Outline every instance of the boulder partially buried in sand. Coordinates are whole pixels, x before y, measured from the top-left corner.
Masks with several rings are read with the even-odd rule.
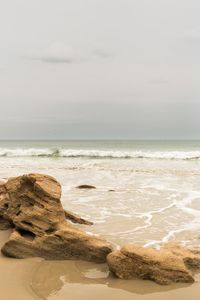
[[[191,283],[195,281],[193,275],[196,270],[200,268],[200,253],[195,249],[185,248],[179,245],[171,244],[167,244],[159,250],[151,248],[144,248],[140,246],[132,245],[126,245],[120,249],[122,250],[112,252],[107,256],[107,260],[110,270],[118,277],[122,279],[140,278],[146,280],[150,280],[154,281],[159,284],[164,285],[169,284],[173,282],[178,282]]]
[[[60,202],[61,192],[61,186],[53,177],[39,174],[30,174],[8,179],[5,184],[0,186],[0,224],[3,224],[2,229],[8,225],[15,228],[9,239],[2,248],[2,253],[7,256],[19,258],[38,256],[48,259],[81,259],[89,261],[104,262],[108,253],[112,251],[109,243],[100,237],[88,234],[67,221],[66,218],[79,223],[89,224],[91,223],[69,212],[65,212]]]

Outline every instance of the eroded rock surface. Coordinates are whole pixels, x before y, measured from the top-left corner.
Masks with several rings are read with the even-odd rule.
[[[99,237],[88,234],[68,222],[66,218],[71,219],[75,222],[84,223],[91,223],[71,213],[66,214],[60,202],[61,192],[61,186],[53,177],[39,174],[30,174],[17,177],[11,178],[4,184],[0,185],[0,229],[6,227],[12,226],[14,229],[9,240],[2,248],[2,254],[12,257],[21,258],[35,256],[39,256],[48,259],[80,259],[99,262],[104,262],[108,253],[111,252],[111,245],[103,239]]]
[[[124,279],[139,278],[147,280],[151,280],[163,285],[172,283],[173,282],[181,282],[190,283],[194,282],[194,272],[200,268],[200,252],[195,249],[185,248],[179,245],[171,244],[167,244],[159,250],[151,248],[144,248],[140,246],[134,245],[126,245],[120,249],[122,250],[112,252],[107,256],[107,260],[110,270],[118,277]]]

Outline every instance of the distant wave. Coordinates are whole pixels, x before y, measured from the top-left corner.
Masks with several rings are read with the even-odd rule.
[[[157,159],[180,160],[200,160],[200,151],[141,151],[125,151],[91,150],[66,149],[58,149],[40,148],[42,149],[36,148],[9,148],[11,149],[4,148],[0,148],[0,157],[41,157],[64,158],[76,158],[111,159]]]

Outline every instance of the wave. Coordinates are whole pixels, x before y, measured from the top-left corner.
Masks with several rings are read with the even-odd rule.
[[[200,160],[200,151],[125,151],[91,150],[66,149],[35,148],[9,148],[11,149],[4,148],[0,148],[0,157],[41,157],[64,158],[76,158],[111,159],[157,159],[180,160]]]

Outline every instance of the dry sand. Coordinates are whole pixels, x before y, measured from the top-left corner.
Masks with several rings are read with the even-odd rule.
[[[157,300],[167,300],[176,299],[187,300],[189,299],[196,300],[200,298],[200,284],[197,277],[197,282],[191,285],[181,284],[176,284],[169,286],[160,286],[152,282],[136,280],[120,280],[110,276],[106,264],[97,264],[79,261],[46,261],[40,258],[26,259],[21,260],[8,258],[0,256],[1,267],[0,286],[1,295],[0,299],[5,300],[23,300],[42,299],[59,300],[63,299],[77,300],[81,299],[88,300],[113,300],[130,300],[134,299]],[[0,231],[0,244],[2,245],[6,240],[10,231]]]

